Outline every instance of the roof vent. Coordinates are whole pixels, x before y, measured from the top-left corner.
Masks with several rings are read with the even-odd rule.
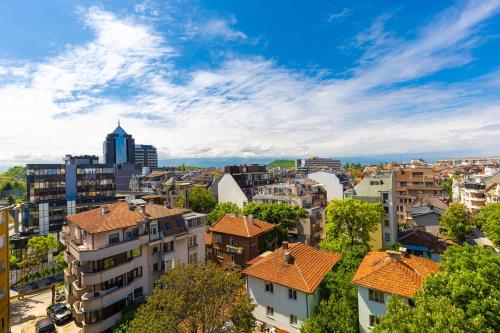
[[[101,208],[102,215],[104,215],[108,213],[109,213],[109,211],[108,207],[104,206]]]
[[[282,248],[283,250],[287,250],[289,248],[288,245],[289,243],[287,241],[283,241],[282,244]]]
[[[135,207],[133,203],[129,202],[128,205],[128,209],[131,211],[133,211]]]
[[[247,217],[249,222],[253,224],[254,222],[254,218],[253,214],[249,214]]]
[[[286,251],[284,254],[284,261],[286,265],[294,263],[293,262],[293,257],[291,251]]]

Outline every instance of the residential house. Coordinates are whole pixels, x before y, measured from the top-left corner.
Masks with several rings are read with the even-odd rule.
[[[345,197],[375,203],[381,203],[384,210],[384,214],[376,230],[370,234],[371,238],[370,243],[371,248],[376,250],[389,247],[396,243],[398,235],[398,224],[396,211],[395,192],[395,179],[393,173],[378,173],[366,177],[351,190],[345,192]]]
[[[205,229],[205,215],[191,212],[184,209],[169,209],[159,205],[149,204],[138,205],[133,201],[123,201],[100,208],[68,216],[67,223],[60,235],[60,239],[66,247],[64,258],[68,266],[64,271],[64,287],[76,321],[82,328],[83,333],[109,331],[120,319],[122,310],[132,303],[142,300],[144,296],[152,293],[155,281],[165,272],[181,263],[189,264],[204,261],[205,249],[203,245]]]
[[[437,237],[442,234],[439,222],[441,217],[445,210],[431,204],[427,204],[426,206],[407,208],[407,211],[413,222],[410,228],[418,228],[427,232]]]
[[[248,262],[267,250],[270,246],[269,245],[273,240],[270,236],[270,232],[274,229],[275,225],[256,219],[251,216],[238,216],[230,214],[226,214],[207,231],[207,234],[205,238],[206,254],[207,259],[224,267],[232,268],[237,270],[245,268]]]
[[[289,244],[285,241],[282,246],[267,256],[262,256],[255,259],[252,264],[243,271],[246,277],[248,293],[256,305],[253,314],[258,322],[259,331],[290,332],[299,332],[302,325],[314,312],[320,301],[319,286],[326,274],[332,270],[340,258],[341,254],[319,250],[313,247],[300,243]]]
[[[410,230],[400,231],[399,234],[398,243],[400,243],[405,252],[411,254],[430,259],[436,262],[441,262],[441,256],[449,246],[456,244],[453,241],[446,238],[442,238],[420,229],[408,229]]]
[[[409,304],[413,304],[412,300],[415,294],[422,286],[425,280],[430,274],[439,272],[438,264],[428,259],[396,251],[388,251],[384,252],[370,252],[365,256],[351,282],[357,286],[358,292],[358,301],[359,327],[361,332],[370,332],[373,327],[386,312],[387,308],[388,297],[391,295],[399,297]]]

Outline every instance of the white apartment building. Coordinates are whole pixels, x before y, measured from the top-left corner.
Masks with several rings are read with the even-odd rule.
[[[415,294],[422,286],[425,280],[430,274],[439,272],[438,264],[428,259],[395,251],[388,251],[384,252],[370,252],[365,256],[353,278],[352,282],[357,286],[358,292],[358,302],[359,326],[361,333],[370,332],[387,310],[388,297],[391,295],[400,297],[408,303],[412,304],[412,300]]]
[[[258,323],[257,331],[272,332],[284,331],[292,333],[299,332],[301,326],[314,312],[320,301],[319,286],[326,274],[331,271],[340,258],[341,254],[322,251],[301,243],[289,244],[285,241],[282,247],[271,253],[265,254],[252,260],[252,264],[243,271],[247,279],[247,290],[253,301],[257,306],[252,312]]]
[[[104,207],[68,216],[67,225],[61,233],[61,240],[66,247],[64,257],[68,266],[64,271],[65,290],[75,318],[83,333],[105,331],[114,326],[121,317],[121,312],[127,305],[140,300],[152,293],[155,282],[161,274],[181,263],[187,264],[205,261],[204,235],[205,231],[205,215],[191,212],[185,209],[169,209],[159,205],[149,204],[139,205],[132,202],[121,201]]]
[[[312,180],[316,182],[324,187],[327,193],[327,200],[330,201],[334,199],[341,199],[344,197],[343,190],[343,186],[338,178],[335,173],[324,171],[318,171],[313,173],[308,174],[307,178]]]

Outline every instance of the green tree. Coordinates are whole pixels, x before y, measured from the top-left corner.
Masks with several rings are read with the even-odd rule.
[[[473,224],[473,220],[467,209],[463,204],[459,203],[452,203],[441,217],[440,220],[440,226],[447,229],[446,235],[462,244],[466,236],[472,232]]]
[[[197,212],[203,213],[207,213],[211,210],[216,206],[217,202],[210,191],[210,190],[204,188],[200,186],[195,186],[189,190],[188,196],[188,200],[190,208]]]
[[[186,201],[184,197],[185,196],[180,196],[175,200],[174,205],[175,207],[180,208],[185,208],[186,206]]]
[[[415,296],[415,308],[410,308],[406,305],[389,302],[389,309],[386,315],[373,332],[496,332],[500,325],[500,257],[491,249],[466,244],[462,246],[457,245],[449,248],[443,256],[440,266],[442,272],[428,277],[420,291]]]
[[[478,226],[481,230],[485,232],[487,236],[496,246],[500,246],[500,203],[491,203],[481,208],[480,212],[475,216],[475,221]]]
[[[212,211],[208,214],[207,219],[207,224],[210,226],[214,224],[220,220],[224,215],[229,214],[234,214],[239,215],[242,213],[240,208],[235,204],[231,202],[221,202],[223,203],[218,203]]]
[[[342,253],[342,257],[337,265],[331,273],[327,274],[320,288],[321,301],[313,316],[308,319],[301,328],[301,332],[306,333],[319,333],[342,332],[353,333],[358,332],[358,308],[357,289],[351,282],[353,277],[363,258],[370,249],[367,245],[360,244],[350,245],[348,241],[343,241],[325,240],[319,244],[322,249]]]
[[[327,237],[335,239],[346,237],[351,245],[358,243],[367,244],[370,240],[370,233],[376,230],[384,215],[384,211],[380,203],[371,203],[350,198],[346,199],[335,199],[330,202],[326,208],[326,219]]]
[[[14,197],[13,196],[9,196],[7,199],[8,205],[13,205],[15,202],[16,201]]]
[[[276,244],[279,244],[283,241],[288,239],[288,233],[290,229],[295,228],[300,219],[307,217],[307,212],[302,208],[295,206],[290,206],[282,204],[262,204],[250,203],[244,206],[242,214],[247,216],[252,215],[257,219],[276,225],[276,227],[273,232]]]
[[[127,332],[198,332],[202,333],[215,332],[229,332],[242,333],[251,332],[254,325],[254,319],[252,313],[254,306],[250,298],[245,292],[244,282],[238,273],[227,271],[211,263],[205,265],[200,264],[190,265],[180,265],[164,274],[157,282],[152,295],[146,298],[146,303],[142,305],[129,325]]]

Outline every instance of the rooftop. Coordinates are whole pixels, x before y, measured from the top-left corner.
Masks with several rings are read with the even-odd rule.
[[[214,224],[211,230],[215,232],[245,237],[254,237],[269,231],[275,227],[273,224],[263,221],[249,217],[243,216],[238,216],[230,214],[227,214],[219,220],[216,224]]]
[[[265,256],[260,256],[258,260],[251,261],[253,264],[246,268],[243,272],[244,274],[301,291],[307,293],[312,293],[316,290],[326,274],[331,271],[341,257],[341,253],[334,253],[320,250],[302,243],[286,244],[286,245]]]
[[[425,231],[418,229],[409,229],[411,230],[400,231],[399,233],[398,242],[402,244],[408,244],[427,247],[428,250],[434,253],[441,254],[446,250],[448,246],[455,244],[453,241],[445,238],[439,238]]]
[[[92,234],[100,233],[118,229],[130,227],[146,221],[148,219],[155,219],[170,216],[184,214],[190,210],[178,208],[170,209],[160,205],[148,204],[139,206],[129,202],[121,201],[103,207],[68,216],[67,220],[77,225],[82,229]]]
[[[402,253],[395,251],[389,251],[385,252],[370,252],[365,256],[353,278],[352,281],[356,285],[409,298],[413,298],[415,294],[422,286],[425,280],[430,274],[439,272],[438,264],[430,260],[416,256]]]

